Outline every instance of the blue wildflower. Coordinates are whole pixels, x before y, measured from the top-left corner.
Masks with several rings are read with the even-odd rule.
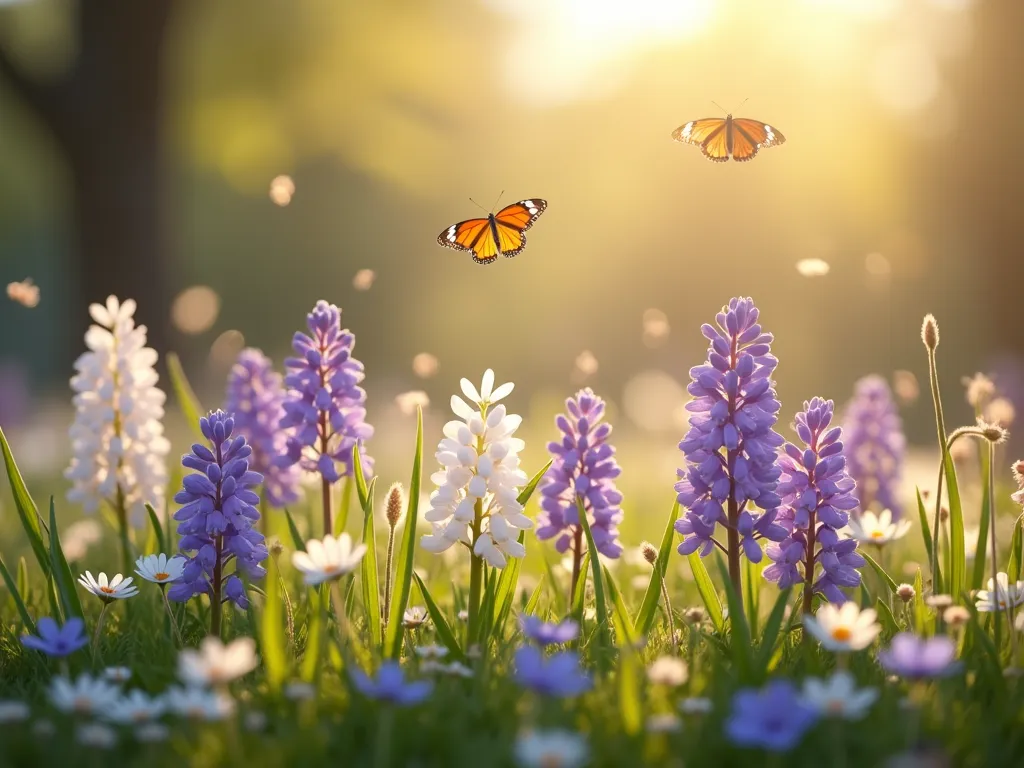
[[[577,637],[579,629],[578,623],[570,619],[559,623],[547,623],[536,616],[523,615],[520,620],[521,627],[525,636],[529,639],[542,646],[552,644],[560,644],[570,642]]]
[[[400,665],[393,661],[386,661],[378,668],[376,680],[371,678],[356,666],[350,674],[353,684],[364,696],[402,706],[414,705],[423,701],[430,695],[434,685],[428,681],[420,681],[406,682]]]
[[[574,652],[569,651],[557,653],[545,659],[544,652],[533,646],[523,646],[515,652],[515,679],[524,687],[541,694],[554,697],[574,697],[591,688],[591,678],[581,669],[578,655]]]
[[[803,702],[796,687],[787,680],[773,680],[760,690],[748,688],[741,689],[734,695],[731,714],[725,724],[727,736],[736,746],[749,747],[758,747],[775,752],[785,752],[794,748],[818,719],[818,713]]]
[[[52,657],[65,657],[84,647],[89,642],[84,630],[84,623],[82,619],[75,617],[69,618],[63,626],[58,626],[57,622],[51,617],[43,617],[37,623],[37,636],[31,635],[23,635],[20,640],[24,646],[31,649],[40,651]]]

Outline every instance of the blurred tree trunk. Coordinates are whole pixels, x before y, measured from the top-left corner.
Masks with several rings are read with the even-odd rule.
[[[0,73],[50,130],[69,169],[73,227],[72,274],[77,276],[78,296],[70,317],[87,324],[86,305],[112,294],[139,302],[138,319],[150,327],[150,343],[160,351],[166,350],[169,299],[166,290],[167,246],[163,224],[163,44],[174,0],[149,0],[127,3],[116,0],[83,0],[77,7],[77,53],[68,70],[57,80],[44,82],[32,78],[0,49]]]

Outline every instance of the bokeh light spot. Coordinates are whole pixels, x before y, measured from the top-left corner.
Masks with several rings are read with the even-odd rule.
[[[438,359],[430,353],[423,352],[418,354],[413,358],[412,365],[415,375],[421,378],[428,378],[432,377],[436,374],[439,367]]]
[[[216,321],[220,311],[220,296],[209,286],[199,285],[190,287],[179,293],[172,303],[171,314],[173,326],[183,333],[191,335],[200,334],[210,329]]]

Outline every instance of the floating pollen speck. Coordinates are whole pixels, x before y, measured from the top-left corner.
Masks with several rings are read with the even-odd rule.
[[[33,283],[32,278],[27,278],[20,282],[12,282],[7,285],[7,294],[10,299],[28,308],[33,308],[38,305],[40,296],[39,287]]]
[[[269,193],[270,199],[277,205],[283,207],[289,205],[296,189],[294,182],[290,176],[286,175],[279,175],[272,180],[270,184]]]
[[[656,308],[648,308],[643,315],[643,341],[646,346],[653,348],[661,345],[667,338],[670,331],[670,327],[667,316],[664,312]]]
[[[421,378],[430,378],[436,374],[439,366],[438,360],[434,355],[424,352],[418,354],[413,358],[412,365],[414,373]]]
[[[576,370],[584,376],[588,376],[592,375],[598,371],[599,365],[597,358],[588,350],[584,350],[576,357],[575,364]]]
[[[353,279],[353,286],[356,290],[363,291],[369,290],[373,284],[376,278],[376,273],[370,269],[359,269],[356,273]]]
[[[410,416],[415,414],[418,407],[424,409],[428,407],[430,402],[429,398],[425,392],[421,390],[414,390],[402,393],[396,396],[395,401],[400,411],[403,415]]]
[[[807,277],[819,277],[827,275],[830,271],[830,267],[829,263],[819,258],[808,258],[799,260],[796,264],[796,268],[800,275]]]

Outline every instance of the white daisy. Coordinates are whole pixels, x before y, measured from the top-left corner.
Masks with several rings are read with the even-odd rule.
[[[472,669],[458,661],[453,661],[446,664],[440,664],[438,671],[449,676],[467,678],[472,678],[474,673]]]
[[[663,713],[649,716],[646,721],[645,726],[648,733],[667,733],[678,732],[682,726],[682,721],[678,716],[672,713]]]
[[[293,701],[303,701],[315,699],[316,694],[316,687],[310,683],[299,681],[294,681],[285,685],[284,692],[285,697]]]
[[[444,659],[448,654],[448,647],[436,645],[415,646],[415,652],[421,659],[436,660]]]
[[[425,608],[420,606],[414,606],[406,610],[403,615],[403,627],[407,629],[415,629],[419,627],[427,621],[427,612]]]
[[[52,705],[61,712],[88,715],[105,711],[110,708],[120,696],[120,691],[116,686],[87,674],[82,674],[73,682],[64,677],[55,677],[50,681],[49,698]]]
[[[131,679],[132,673],[128,667],[116,666],[114,667],[109,667],[103,670],[102,675],[105,680],[115,683],[124,683]]]
[[[108,580],[107,575],[102,571],[97,578],[93,576],[89,570],[78,578],[78,583],[105,603],[115,600],[130,598],[138,593],[138,589],[132,585],[133,577],[124,578],[120,572]]]
[[[75,735],[76,741],[81,745],[103,749],[109,749],[116,745],[117,741],[117,733],[110,727],[101,723],[88,723],[81,724],[76,728]]]
[[[246,637],[237,639],[225,646],[218,638],[208,636],[202,641],[199,650],[185,649],[178,655],[178,674],[180,679],[189,686],[221,685],[243,676],[254,669],[257,664],[254,639]]]
[[[148,581],[159,584],[165,584],[177,581],[181,576],[186,563],[185,559],[179,556],[173,556],[168,558],[165,554],[161,553],[138,558],[136,562],[136,574]]]
[[[802,696],[804,702],[824,716],[853,720],[862,719],[879,696],[878,688],[868,688],[858,689],[852,675],[844,670],[835,672],[829,679],[808,678],[804,682]]]
[[[688,670],[687,665],[683,660],[669,656],[662,656],[654,661],[647,671],[648,680],[653,684],[673,687],[677,687],[685,683],[688,678]]]
[[[31,713],[30,708],[25,702],[14,700],[2,700],[0,703],[0,724],[4,724],[22,722],[28,719]]]
[[[133,734],[136,740],[141,743],[156,743],[166,741],[169,736],[170,730],[166,725],[158,722],[144,722],[134,729]]]
[[[803,620],[805,629],[815,636],[824,648],[834,652],[861,651],[873,642],[881,630],[881,626],[876,621],[877,615],[875,610],[869,608],[862,611],[854,601],[846,601],[840,608],[830,604],[826,604],[820,608],[814,617],[805,616]]]
[[[881,546],[901,538],[910,530],[911,523],[908,518],[895,523],[892,520],[892,513],[888,508],[877,515],[870,511],[862,512],[858,518],[851,515],[848,526],[852,537],[862,542]]]
[[[76,522],[69,526],[61,536],[61,545],[66,558],[71,563],[82,559],[92,545],[100,541],[102,537],[102,530],[98,521],[94,519],[85,519]]]
[[[520,735],[516,740],[514,751],[517,764],[523,768],[579,768],[587,763],[589,751],[586,740],[578,733],[559,729],[555,730],[533,731]]]
[[[112,705],[100,713],[104,718],[112,722],[124,724],[142,723],[158,719],[164,712],[167,706],[160,697],[152,697],[142,690],[134,689],[114,701]]]
[[[338,579],[354,570],[359,564],[366,552],[366,546],[361,543],[354,547],[349,533],[342,533],[338,538],[328,535],[321,540],[313,539],[306,542],[306,551],[295,551],[292,556],[292,564],[304,574],[304,580],[307,585],[315,586],[324,582]]]
[[[218,691],[212,691],[207,689],[188,686],[190,687],[173,687],[167,690],[164,695],[164,700],[168,710],[176,715],[196,721],[206,721],[210,722],[224,720],[234,712],[234,700]]]
[[[1006,572],[998,572],[995,585],[990,577],[987,582],[987,589],[978,591],[975,595],[977,611],[982,612],[989,612],[1014,608],[1024,603],[1024,581],[1017,581],[1013,584],[1009,583],[1008,576]]]
[[[681,700],[678,705],[681,712],[688,715],[700,715],[709,714],[713,709],[713,703],[709,698],[703,697],[689,697]]]

